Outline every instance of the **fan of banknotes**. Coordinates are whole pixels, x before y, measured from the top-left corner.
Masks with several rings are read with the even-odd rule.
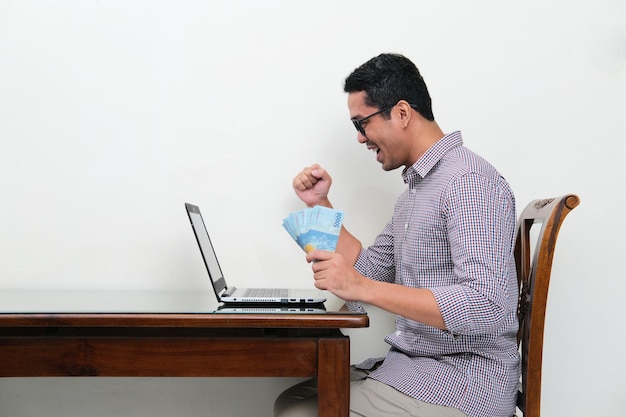
[[[292,237],[305,252],[309,252],[315,249],[321,249],[329,251],[335,251],[337,242],[343,219],[344,212],[321,206],[315,206],[290,213],[283,221],[283,226]]]

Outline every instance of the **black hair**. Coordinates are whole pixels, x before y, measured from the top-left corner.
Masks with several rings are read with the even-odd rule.
[[[366,95],[365,104],[379,109],[394,105],[400,100],[405,100],[426,119],[432,121],[434,120],[431,99],[426,85],[417,67],[407,58],[399,54],[382,54],[371,59],[353,71],[345,80],[344,91],[348,93],[364,91]],[[390,110],[381,113],[388,118],[390,114]]]

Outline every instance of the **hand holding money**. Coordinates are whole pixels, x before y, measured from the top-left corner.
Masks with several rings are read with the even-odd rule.
[[[343,212],[333,209],[321,206],[317,206],[290,213],[283,221],[283,226],[292,237],[304,251],[308,253],[315,249],[320,249],[330,251],[335,251],[344,216]]]

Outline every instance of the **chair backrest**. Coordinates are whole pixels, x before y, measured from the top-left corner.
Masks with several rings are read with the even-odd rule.
[[[569,212],[579,205],[579,197],[571,194],[555,198],[531,201],[525,208],[518,219],[515,252],[515,257],[520,294],[518,306],[519,329],[518,334],[518,344],[521,348],[522,362],[522,381],[518,395],[518,407],[525,417],[540,417],[540,409],[543,341],[546,305],[554,251],[560,226]]]

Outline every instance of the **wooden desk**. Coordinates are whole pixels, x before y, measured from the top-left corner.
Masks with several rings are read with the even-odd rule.
[[[75,376],[128,376],[215,377],[277,376],[282,377],[317,377],[319,381],[319,416],[326,417],[349,416],[349,338],[341,333],[340,328],[368,327],[368,315],[337,312],[313,314],[138,313],[3,313],[0,317],[0,377]]]

